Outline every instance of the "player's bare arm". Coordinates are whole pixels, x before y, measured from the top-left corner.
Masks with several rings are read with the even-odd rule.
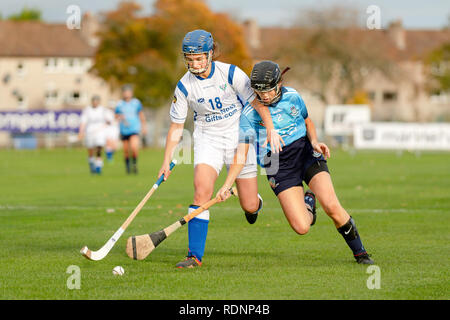
[[[273,123],[271,115],[269,109],[265,106],[260,103],[257,99],[254,99],[251,104],[253,108],[257,111],[264,123],[267,133],[267,140],[265,144],[269,143],[274,153],[277,153],[283,150],[281,144],[285,145],[285,142],[275,129]]]
[[[330,158],[330,151],[327,145],[324,143],[318,141],[317,134],[313,121],[312,121],[309,117],[305,119],[305,123],[307,131],[307,135],[309,139],[314,150],[322,154],[325,158],[326,159]]]
[[[171,172],[170,167],[170,163],[172,159],[174,151],[180,140],[182,135],[182,131],[184,127],[184,123],[176,123],[172,122],[169,129],[166,139],[166,143],[164,156],[164,160],[158,175],[159,178],[164,173],[164,181],[168,178]]]
[[[86,126],[85,123],[81,123],[80,128],[79,126],[78,139],[81,140],[85,137],[84,136]]]
[[[244,167],[247,160],[247,155],[249,148],[249,144],[244,143],[240,143],[237,148],[234,158],[233,163],[230,167],[228,172],[227,177],[223,185],[219,190],[216,195],[219,200],[219,202],[224,201],[230,197],[231,195],[230,189],[234,183],[236,179]]]
[[[141,121],[142,134],[145,135],[147,134],[147,126],[145,116],[143,111],[140,111],[139,113],[140,123]]]

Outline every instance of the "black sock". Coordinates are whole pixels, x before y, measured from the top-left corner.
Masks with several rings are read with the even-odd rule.
[[[137,173],[137,157],[133,157],[132,160],[133,172],[136,173]]]
[[[130,161],[128,157],[125,158],[126,169],[127,173],[130,173]]]
[[[355,256],[357,256],[366,253],[366,251],[363,245],[355,224],[355,223],[351,216],[349,220],[346,224],[337,229],[338,231],[343,237],[347,244],[350,248]]]

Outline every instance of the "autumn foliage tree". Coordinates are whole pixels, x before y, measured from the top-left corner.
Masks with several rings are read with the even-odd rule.
[[[163,105],[171,98],[176,84],[179,79],[186,71],[181,54],[181,43],[184,36],[187,32],[197,29],[203,29],[212,33],[215,40],[219,45],[220,60],[238,65],[248,73],[251,69],[251,59],[245,43],[242,28],[225,14],[215,13],[210,10],[204,1],[196,0],[157,0],[154,5],[154,13],[148,17],[140,15],[141,7],[133,2],[121,2],[116,10],[105,13],[103,17],[103,27],[99,34],[101,41],[95,60],[93,71],[114,86],[130,83],[135,85],[135,95],[142,101],[145,106],[156,107]]]
[[[425,62],[428,67],[429,74],[430,80],[428,86],[429,91],[436,94],[445,93],[450,93],[450,42],[445,43],[430,53],[428,55],[425,59]]]
[[[375,72],[379,72],[391,78],[393,65],[387,56],[384,48],[373,42],[373,37],[368,36],[370,31],[364,30],[358,25],[358,11],[344,6],[338,6],[320,10],[316,9],[304,10],[298,20],[300,21],[296,29],[296,35],[284,43],[279,55],[280,62],[291,66],[293,75],[302,82],[303,86],[316,94],[325,103],[335,100],[339,103],[353,103],[365,100],[363,86],[365,79]]]

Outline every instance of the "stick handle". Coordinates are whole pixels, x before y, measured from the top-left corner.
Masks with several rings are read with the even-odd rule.
[[[149,191],[133,211],[121,227],[121,229],[125,230],[133,220],[135,217],[140,211],[145,204],[152,195],[157,188],[159,187],[162,182],[164,182],[164,175],[161,175],[156,182]],[[170,164],[170,170],[172,170],[176,164],[177,162],[175,158]]]
[[[182,218],[171,225],[167,227],[162,230],[150,234],[154,247],[158,246],[160,243],[168,237],[179,228],[210,207],[215,204],[219,201],[217,198],[213,198],[192,212],[186,215]],[[237,190],[235,187],[229,189],[232,195],[238,196]],[[151,237],[154,236],[154,239]]]
[[[201,213],[206,210],[210,207],[215,204],[219,201],[217,198],[213,198],[192,212],[183,217],[182,220],[186,223],[188,222]],[[236,196],[238,195],[237,190],[235,187],[233,187],[228,190],[232,193],[231,194]]]

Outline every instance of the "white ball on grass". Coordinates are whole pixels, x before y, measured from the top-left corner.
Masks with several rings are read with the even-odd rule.
[[[123,267],[119,266],[115,266],[112,272],[112,273],[117,276],[118,275],[122,276],[124,274],[124,270]]]

